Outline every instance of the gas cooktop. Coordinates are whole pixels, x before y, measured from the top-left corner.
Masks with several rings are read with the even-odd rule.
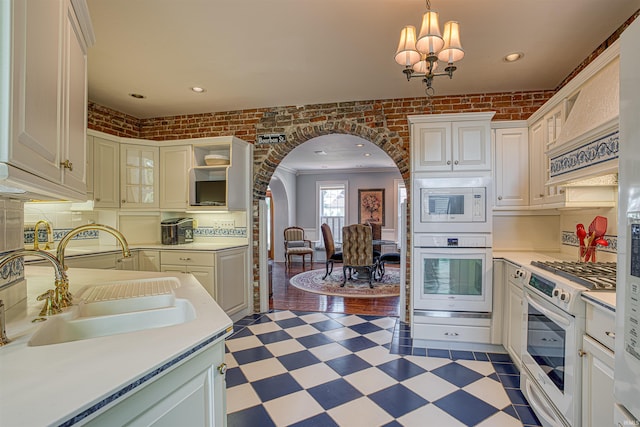
[[[556,274],[586,287],[591,290],[615,290],[616,284],[616,262],[611,262],[586,263],[574,261],[560,261],[556,262],[544,261],[532,261],[531,265]]]

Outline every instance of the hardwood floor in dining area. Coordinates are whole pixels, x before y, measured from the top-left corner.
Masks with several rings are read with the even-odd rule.
[[[322,295],[304,291],[290,285],[289,279],[303,271],[302,263],[292,263],[288,272],[284,262],[271,262],[271,281],[273,294],[270,300],[270,308],[278,310],[309,311],[382,316],[399,316],[399,297],[363,298],[356,298]],[[314,263],[312,268],[307,263],[304,271],[315,269],[325,269],[325,263]],[[341,265],[336,265],[336,269],[342,269]]]

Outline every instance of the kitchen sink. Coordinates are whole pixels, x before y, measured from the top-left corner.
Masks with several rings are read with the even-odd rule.
[[[83,289],[78,294],[78,304],[73,306],[65,313],[48,318],[33,335],[29,342],[29,346],[40,346],[88,339],[176,325],[194,320],[196,316],[194,307],[188,300],[175,297],[173,290],[181,284],[174,278],[162,278],[110,283]]]

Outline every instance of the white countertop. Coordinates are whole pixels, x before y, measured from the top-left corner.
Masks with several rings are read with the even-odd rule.
[[[236,248],[241,247],[246,247],[248,243],[198,243],[194,243],[175,245],[166,245],[150,243],[144,244],[129,244],[129,250],[179,250],[202,251],[216,251]],[[120,245],[78,245],[71,242],[65,249],[65,257],[104,253],[117,252],[123,251]],[[50,253],[56,255],[57,245],[57,241],[53,249],[46,250]],[[25,249],[32,249],[32,245],[26,245]]]
[[[504,251],[493,251],[493,258],[504,259],[520,266],[525,266],[529,264],[533,261],[575,261],[575,257],[558,252],[548,252]],[[598,303],[615,312],[616,300],[616,291],[601,291],[603,290],[590,291],[586,290],[582,295],[584,300],[593,303]]]
[[[175,290],[176,297],[188,299],[196,310],[196,319],[182,324],[71,342],[33,347],[27,344],[31,336],[42,323],[30,323],[38,316],[42,303],[35,300],[36,296],[53,287],[53,269],[49,266],[27,266],[25,270],[28,293],[27,300],[11,308],[6,314],[7,322],[6,331],[11,342],[0,349],[0,425],[9,427],[18,426],[43,426],[62,422],[158,368],[163,366],[202,343],[221,341],[231,331],[232,322],[206,291],[191,275],[161,273],[69,268],[68,272],[71,293],[82,287],[96,285],[106,281],[140,279],[173,276],[180,280],[181,286]]]

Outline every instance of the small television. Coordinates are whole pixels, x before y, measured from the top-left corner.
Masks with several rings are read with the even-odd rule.
[[[200,206],[226,206],[226,181],[195,181],[195,205]]]

